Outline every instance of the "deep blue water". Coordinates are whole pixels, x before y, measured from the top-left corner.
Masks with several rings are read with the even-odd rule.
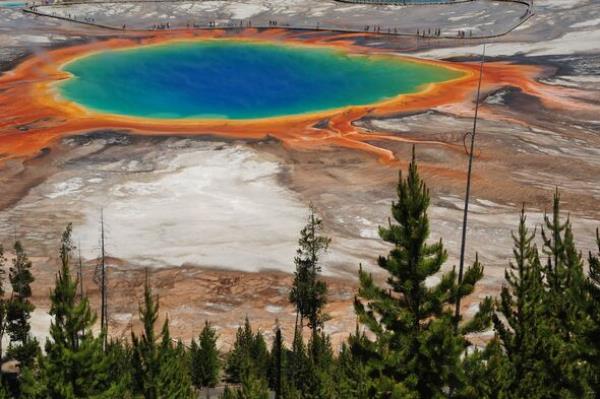
[[[356,105],[370,104],[402,94],[416,91],[426,83],[443,81],[457,77],[459,73],[448,69],[398,59],[349,55],[337,50],[225,40],[211,40],[141,47],[134,49],[101,52],[72,62],[63,68],[75,76],[59,85],[61,96],[98,111],[126,115],[155,118],[218,118],[239,119],[260,118],[305,113]]]

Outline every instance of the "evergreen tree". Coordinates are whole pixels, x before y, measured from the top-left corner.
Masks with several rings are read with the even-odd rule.
[[[217,336],[215,330],[207,321],[198,339],[198,343],[192,339],[190,352],[191,360],[191,375],[193,384],[197,389],[207,388],[207,394],[209,388],[215,387],[218,382],[220,367],[219,353],[216,346],[217,340]]]
[[[590,386],[597,396],[600,395],[600,232],[597,228],[596,233],[596,243],[598,249],[596,253],[589,252],[588,262],[589,264],[589,275],[586,281],[585,286],[586,299],[585,306],[586,313],[590,316],[583,328],[583,359],[591,366],[590,375]]]
[[[203,367],[199,353],[199,346],[197,341],[193,337],[190,342],[189,359],[189,367],[192,385],[198,389],[202,388],[202,384],[198,384],[203,371]]]
[[[483,350],[476,349],[474,352],[465,356],[462,363],[462,367],[465,373],[467,382],[454,396],[457,398],[474,399],[497,399],[520,398],[519,394],[512,390],[511,385],[515,380],[514,370],[498,338],[493,338]]]
[[[53,318],[50,327],[50,336],[45,345],[46,357],[39,357],[39,372],[25,372],[22,391],[26,397],[68,399],[105,395],[110,396],[116,388],[108,379],[108,363],[102,352],[101,340],[92,334],[92,327],[96,318],[90,308],[87,298],[77,299],[77,281],[72,279],[70,269],[71,255],[73,248],[71,237],[71,225],[69,224],[62,236],[60,255],[61,264],[56,279],[55,287],[50,296],[51,302],[50,314]]]
[[[586,292],[585,288],[586,282],[582,257],[575,245],[570,219],[561,220],[560,207],[560,197],[557,190],[554,195],[552,215],[545,215],[542,236],[544,244],[543,251],[547,259],[543,269],[545,277],[544,322],[549,328],[546,353],[550,355],[547,362],[548,379],[554,384],[554,390],[563,398],[576,398],[593,397],[589,379],[590,365],[582,361],[582,333],[589,316],[585,313]]]
[[[107,361],[109,365],[108,370],[108,377],[109,381],[113,382],[115,386],[113,398],[119,398],[128,399],[133,398],[133,393],[132,388],[133,384],[132,375],[132,346],[126,341],[112,339],[107,341],[106,352]]]
[[[296,266],[292,287],[289,298],[296,308],[296,320],[290,365],[294,370],[287,380],[291,383],[289,389],[285,387],[289,395],[295,395],[297,391],[304,398],[320,397],[325,398],[330,397],[333,392],[331,377],[331,353],[328,338],[320,332],[328,316],[322,312],[327,300],[327,284],[320,277],[321,269],[320,258],[327,249],[331,240],[322,234],[322,220],[316,216],[314,209],[311,204],[306,226],[300,231],[300,238],[298,242],[298,248],[294,262]],[[305,319],[311,332],[308,348],[304,345],[302,334],[303,330]]]
[[[481,304],[478,316],[459,331],[455,331],[451,307],[457,300],[471,293],[476,283],[483,276],[483,269],[478,262],[466,270],[461,285],[454,270],[443,274],[439,283],[431,286],[425,283],[427,278],[439,272],[447,257],[441,241],[429,245],[429,222],[427,214],[430,199],[428,189],[419,176],[413,148],[413,155],[407,178],[403,179],[401,173],[397,191],[399,201],[392,204],[392,215],[396,223],[389,222],[388,227],[380,227],[379,232],[382,239],[394,246],[387,257],[380,257],[377,264],[388,273],[387,287],[378,287],[370,274],[361,269],[359,273],[360,282],[359,297],[355,301],[355,309],[359,318],[377,338],[377,349],[369,361],[370,373],[376,381],[370,396],[389,398],[444,398],[462,383],[463,376],[459,366],[460,357],[466,346],[465,333],[485,327],[490,316],[492,304],[489,298]]]
[[[312,354],[311,359],[315,366],[320,369],[327,370],[333,366],[334,358],[330,340],[329,336],[322,332],[318,333],[320,334],[315,335],[311,335],[310,339],[308,343],[308,352]]]
[[[228,386],[225,386],[223,394],[221,398],[222,399],[237,399],[238,395],[236,390],[233,389]]]
[[[530,233],[526,225],[526,216],[522,209],[517,235],[513,234],[514,248],[514,263],[510,262],[505,274],[506,285],[502,288],[500,300],[496,305],[498,313],[502,315],[502,320],[497,314],[493,316],[494,326],[511,368],[511,378],[508,382],[504,395],[513,394],[517,397],[544,397],[552,393],[553,388],[550,374],[546,370],[549,328],[544,318],[544,309],[546,298],[546,293],[543,286],[543,278],[542,269],[537,248],[533,242],[535,238],[535,232]]]
[[[190,375],[186,366],[186,355],[185,350],[181,341],[174,345],[169,332],[168,317],[164,322],[161,334],[161,340],[159,352],[159,373],[156,385],[158,398],[189,399],[193,397],[191,386],[191,380]]]
[[[283,388],[284,393],[283,398],[294,397],[299,397],[307,399],[318,398],[329,398],[334,394],[333,383],[331,379],[332,371],[332,353],[330,344],[328,339],[321,334],[316,335],[319,342],[315,343],[311,338],[307,347],[304,342],[302,334],[298,331],[294,336],[291,352],[287,353],[286,358],[287,373],[286,374],[286,383]],[[316,357],[312,354],[317,344],[322,352]]]
[[[241,387],[238,391],[238,399],[269,399],[269,393],[268,384],[265,378],[260,376],[249,370],[242,376]]]
[[[272,345],[270,360],[269,370],[268,374],[269,386],[275,393],[275,399],[281,399],[284,391],[285,379],[285,375],[284,371],[286,366],[285,363],[285,350],[282,333],[278,324],[275,330],[275,336]]]
[[[12,295],[8,304],[7,315],[7,324],[6,328],[10,338],[9,357],[19,360],[22,366],[31,366],[37,353],[39,346],[37,340],[31,337],[30,330],[31,330],[30,323],[31,314],[35,308],[29,299],[32,295],[31,288],[31,284],[34,280],[31,270],[31,264],[20,242],[18,241],[14,244],[15,256],[13,260],[13,264],[9,271],[9,277],[12,287]]]
[[[244,325],[239,327],[236,333],[236,340],[232,350],[227,357],[226,370],[227,381],[233,383],[241,383],[243,376],[249,373],[266,380],[269,361],[269,354],[262,333],[258,332],[254,333],[248,318],[246,317]]]
[[[306,391],[306,387],[312,379],[311,373],[310,360],[303,339],[302,333],[297,331],[294,335],[292,345],[292,349],[288,357],[287,379],[290,383],[290,387],[299,394]],[[299,324],[295,329],[300,329]]]
[[[5,290],[4,286],[5,282],[5,273],[6,258],[4,254],[4,249],[2,245],[0,245],[0,363],[2,362],[3,356],[3,339],[5,334],[7,322],[7,315],[8,301],[5,297]]]
[[[252,360],[250,355],[252,344],[253,346],[254,335],[248,318],[246,317],[244,325],[239,327],[236,333],[236,338],[234,345],[227,358],[226,367],[226,373],[227,381],[233,383],[240,383],[244,371],[252,366]]]
[[[0,364],[4,363],[3,346],[2,344],[8,322],[7,321],[7,314],[10,301],[5,296],[5,289],[4,287],[6,271],[5,273],[6,258],[4,255],[4,250],[2,245],[0,243]],[[18,395],[18,382],[13,378],[9,378],[9,376],[0,374],[0,398],[7,398],[11,397],[11,391]]]
[[[222,398],[251,399],[259,399],[268,398],[269,394],[267,376],[269,361],[269,356],[265,341],[260,331],[253,333],[248,317],[246,317],[244,325],[239,327],[236,333],[236,340],[232,349],[227,358],[226,373],[228,383],[229,382],[242,384],[239,389],[228,389]]]
[[[306,319],[314,337],[322,326],[327,317],[322,311],[326,303],[327,287],[326,283],[320,279],[321,267],[319,261],[323,252],[327,250],[331,240],[325,236],[321,235],[323,221],[316,216],[314,209],[311,204],[306,226],[300,232],[299,246],[294,262],[296,268],[292,287],[289,297],[290,302],[295,305],[297,314],[296,331],[302,332],[303,322]]]
[[[370,379],[368,373],[367,362],[369,354],[375,350],[369,347],[373,345],[367,338],[364,333],[360,333],[357,325],[355,333],[350,335],[347,342],[343,343],[338,356],[335,372],[335,384],[338,398],[357,399],[369,399],[370,383]]]
[[[185,354],[182,348],[173,347],[168,326],[168,318],[164,323],[161,333],[157,336],[154,330],[158,317],[159,301],[158,297],[154,297],[148,281],[148,275],[147,270],[144,288],[144,304],[139,306],[140,319],[143,324],[143,330],[140,338],[132,332],[132,343],[133,349],[132,360],[133,378],[135,391],[141,393],[145,399],[179,398],[183,399],[192,397],[191,386],[191,380],[185,364]]]
[[[248,373],[243,375],[240,388],[231,388],[227,385],[221,398],[222,399],[269,399],[269,394],[268,385],[265,379],[257,377],[252,373]]]
[[[254,336],[250,350],[250,357],[252,360],[252,367],[256,372],[255,374],[261,378],[266,380],[267,377],[268,367],[270,360],[269,352],[265,341],[262,332],[257,331]]]
[[[336,390],[333,376],[335,371],[335,366],[333,352],[331,345],[330,338],[323,331],[316,335],[312,335],[308,344],[308,351],[311,355],[309,361],[312,383],[309,390],[304,393],[306,397],[325,399],[336,399]]]
[[[582,292],[581,288],[584,284],[583,260],[575,246],[573,234],[569,217],[563,224],[560,213],[560,197],[558,191],[554,193],[553,204],[552,216],[544,215],[544,225],[542,229],[542,236],[544,243],[543,253],[547,256],[547,260],[544,271],[548,290],[548,299],[547,303],[550,314],[553,316],[557,333],[561,334],[563,338],[568,339],[569,331],[575,330],[574,326],[583,316],[579,305],[581,305]]]
[[[570,219],[561,220],[559,194],[554,194],[552,215],[545,215],[542,233],[546,263],[542,264],[537,250],[533,242],[536,233],[530,233],[525,225],[525,217],[522,211],[518,234],[513,236],[515,264],[511,263],[506,275],[507,286],[503,288],[497,308],[502,317],[494,316],[494,323],[498,338],[506,355],[508,372],[502,371],[508,384],[502,387],[504,394],[513,397],[544,398],[548,397],[575,398],[594,397],[595,363],[587,356],[593,353],[592,347],[584,344],[594,307],[586,306],[590,297],[589,292],[591,277],[586,281],[581,254],[576,250]],[[591,269],[593,260],[591,255],[590,264]]]
[[[135,391],[140,393],[147,399],[155,399],[158,397],[157,384],[159,377],[160,366],[159,353],[157,346],[157,337],[154,330],[155,324],[158,318],[158,311],[159,307],[158,298],[154,298],[148,282],[148,273],[146,270],[146,275],[144,287],[144,304],[139,306],[139,311],[140,319],[143,325],[143,329],[140,338],[132,332],[132,345],[133,349],[132,358],[132,366]]]

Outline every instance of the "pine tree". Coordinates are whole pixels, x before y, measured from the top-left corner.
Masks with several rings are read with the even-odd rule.
[[[292,346],[288,359],[287,376],[288,381],[290,381],[290,386],[293,386],[296,390],[301,391],[303,386],[309,379],[309,358],[306,352],[306,347],[304,343],[302,333],[300,332],[296,332],[293,337]],[[299,324],[296,329],[300,329]]]
[[[193,397],[191,386],[191,378],[185,363],[186,359],[186,355],[184,347],[181,341],[174,347],[170,334],[168,322],[168,317],[164,322],[161,334],[161,341],[159,351],[159,373],[157,382],[156,382],[158,398],[189,399]]]
[[[547,256],[547,260],[544,271],[546,276],[546,282],[548,287],[550,312],[554,316],[557,328],[561,330],[564,338],[568,336],[568,331],[573,329],[572,323],[577,323],[576,317],[583,317],[578,309],[579,302],[577,300],[582,293],[580,289],[583,285],[584,278],[582,257],[575,247],[574,239],[569,217],[563,224],[560,213],[560,197],[558,191],[554,193],[552,216],[544,215],[545,225],[542,229],[542,236],[544,243],[543,253]]]
[[[132,366],[135,391],[140,393],[147,399],[157,399],[158,395],[157,388],[157,383],[159,378],[160,364],[159,354],[157,346],[157,337],[154,330],[155,324],[158,318],[158,312],[159,306],[158,297],[154,297],[148,282],[148,272],[146,269],[146,276],[144,286],[144,304],[139,306],[139,311],[140,319],[143,325],[143,329],[140,338],[132,332],[132,345],[133,349],[132,358]]]
[[[302,334],[298,331],[294,336],[292,345],[292,349],[286,356],[287,360],[286,365],[287,373],[285,374],[286,382],[284,386],[283,398],[294,397],[300,397],[305,399],[320,398],[326,398],[325,393],[329,381],[325,381],[328,377],[321,372],[331,372],[324,367],[318,367],[313,356],[311,354],[311,350],[315,348],[310,341],[308,347],[304,342]],[[324,360],[329,358],[330,352],[330,348],[326,339],[322,348],[328,353],[323,353],[323,364],[328,363]]]
[[[227,381],[231,383],[240,383],[244,371],[252,366],[252,360],[250,354],[254,339],[254,335],[248,318],[246,317],[244,325],[239,327],[236,333],[236,338],[234,345],[227,358],[226,367],[226,373]]]
[[[56,279],[55,287],[50,296],[51,302],[50,314],[53,318],[50,327],[50,336],[45,345],[46,357],[39,357],[39,372],[25,372],[23,384],[24,394],[28,397],[59,398],[66,399],[104,395],[110,394],[115,387],[107,380],[108,364],[102,352],[101,340],[92,334],[92,327],[96,318],[90,308],[87,298],[77,299],[77,282],[71,278],[70,264],[73,247],[71,236],[71,225],[69,224],[62,236],[60,255],[61,264]]]
[[[36,356],[39,346],[37,340],[31,337],[30,330],[31,330],[30,323],[31,314],[35,308],[29,299],[32,295],[31,288],[31,284],[34,280],[31,270],[31,264],[20,242],[18,241],[14,244],[15,253],[15,257],[9,272],[9,277],[12,287],[12,295],[8,304],[7,315],[7,331],[10,337],[9,357],[19,360],[22,366],[31,366]]]
[[[549,332],[547,353],[551,355],[547,362],[548,379],[554,384],[555,391],[565,398],[577,398],[592,397],[592,390],[589,384],[590,365],[581,361],[583,348],[581,340],[582,331],[588,318],[585,312],[585,277],[582,256],[576,248],[569,216],[563,223],[560,212],[560,197],[558,191],[554,193],[552,214],[544,216],[544,225],[542,229],[543,249],[547,259],[544,269],[546,296],[544,301],[545,321],[549,327]]]
[[[242,377],[250,372],[253,375],[262,379],[266,379],[269,360],[269,356],[265,341],[260,331],[254,333],[248,318],[246,317],[244,325],[239,327],[236,333],[236,340],[232,350],[227,357],[226,370],[227,381],[233,383],[242,383]]]
[[[281,330],[278,323],[275,330],[275,336],[272,345],[268,376],[269,382],[269,386],[275,393],[275,399],[282,399],[286,377],[285,374],[286,361],[285,356],[285,348],[283,342],[283,338]]]
[[[0,363],[2,362],[3,356],[3,346],[2,344],[6,329],[7,323],[7,315],[8,301],[5,297],[5,290],[4,286],[5,282],[5,273],[6,258],[4,254],[4,249],[2,245],[0,245]]]
[[[303,373],[297,373],[298,369],[298,365],[294,351],[287,348],[284,343],[283,334],[277,320],[275,328],[275,334],[270,355],[267,376],[267,380],[270,388],[274,393],[276,399],[293,399],[300,398],[300,391],[296,388],[295,379]],[[304,356],[305,350],[302,356],[305,361],[309,359]],[[302,337],[296,336],[297,341]]]
[[[290,302],[296,307],[296,319],[292,351],[289,362],[289,367],[294,371],[287,376],[284,387],[288,395],[294,395],[298,393],[307,398],[316,396],[326,397],[325,388],[331,386],[329,368],[332,364],[323,361],[329,353],[328,347],[329,343],[328,337],[321,333],[323,325],[328,317],[324,312],[324,307],[326,303],[327,285],[320,277],[321,269],[320,259],[323,253],[327,250],[331,240],[322,234],[322,220],[316,216],[314,209],[311,204],[309,212],[307,223],[300,233],[299,246],[294,262],[296,267],[292,288],[289,297]],[[311,332],[308,348],[304,345],[302,334],[305,319]]]
[[[424,283],[427,278],[439,272],[447,256],[441,241],[429,244],[429,222],[427,214],[430,199],[428,189],[419,176],[413,148],[413,155],[407,178],[403,179],[401,174],[397,189],[398,201],[392,204],[392,215],[396,223],[389,222],[387,227],[380,227],[379,234],[383,240],[394,245],[388,256],[379,258],[377,265],[388,273],[386,288],[377,286],[372,276],[361,268],[359,275],[360,280],[359,297],[355,301],[355,309],[359,319],[377,337],[377,349],[369,362],[370,372],[376,380],[371,397],[398,398],[441,398],[461,384],[463,377],[458,363],[466,345],[464,334],[477,329],[482,329],[487,325],[492,305],[490,298],[481,304],[478,316],[459,331],[455,331],[451,307],[457,300],[471,293],[476,283],[483,276],[483,269],[478,262],[466,270],[461,285],[457,284],[457,276],[454,270],[443,274],[439,283],[430,287]]]
[[[325,332],[321,332],[316,335],[311,335],[310,339],[308,343],[308,352],[312,354],[311,356],[311,360],[317,368],[327,370],[333,366],[334,357],[329,336],[324,333]]]
[[[368,374],[367,361],[370,353],[374,351],[373,348],[368,348],[373,345],[367,338],[363,332],[361,333],[357,325],[355,333],[349,336],[347,342],[343,343],[338,356],[335,371],[335,377],[337,397],[351,399],[369,399],[370,383],[370,379]]]
[[[319,261],[323,252],[327,250],[331,240],[325,236],[321,235],[323,221],[316,216],[314,209],[311,204],[306,226],[300,232],[299,246],[294,262],[296,267],[293,284],[289,297],[290,302],[295,305],[297,314],[296,325],[301,327],[295,330],[302,332],[303,321],[307,318],[308,324],[312,331],[312,335],[316,336],[327,317],[322,311],[326,303],[327,287],[326,283],[320,279],[321,267]]]
[[[3,386],[0,386],[0,399],[9,399],[12,397],[9,393],[7,389]]]
[[[266,380],[263,376],[257,375],[251,371],[247,371],[242,377],[241,383],[241,387],[238,392],[238,399],[269,399],[269,395],[268,384]]]
[[[186,399],[192,397],[191,380],[185,361],[185,354],[182,346],[174,347],[170,335],[167,318],[164,323],[160,334],[155,334],[155,325],[158,318],[159,304],[158,296],[154,297],[148,281],[148,273],[146,269],[146,276],[144,286],[144,304],[139,306],[140,319],[143,325],[143,330],[140,337],[132,332],[132,348],[131,365],[133,372],[133,379],[134,391],[142,394],[145,399],[154,399],[171,398]]]
[[[7,321],[7,314],[10,301],[5,296],[5,287],[4,289],[6,271],[5,273],[6,258],[4,255],[4,250],[2,245],[0,243],[0,364],[3,364],[4,360],[3,351],[3,346],[2,344],[8,322]],[[10,398],[12,390],[16,397],[18,393],[18,381],[5,375],[0,375],[0,398]]]
[[[243,375],[240,388],[233,388],[226,386],[221,399],[269,399],[269,394],[268,385],[265,379],[257,377],[251,373],[248,373]]]
[[[252,368],[256,371],[255,374],[261,378],[266,380],[267,376],[268,367],[270,360],[269,354],[265,340],[263,335],[261,331],[257,331],[254,336],[250,350],[250,356],[252,360]]]
[[[109,365],[108,370],[108,380],[114,383],[114,388],[112,392],[114,398],[119,398],[128,399],[133,398],[133,394],[132,389],[133,385],[132,374],[132,346],[126,341],[112,339],[107,341],[106,352],[107,361]]]
[[[198,343],[192,339],[190,354],[191,358],[191,373],[193,385],[198,389],[207,388],[207,394],[209,388],[215,387],[218,382],[220,367],[219,353],[217,349],[217,335],[215,330],[207,321],[198,339]]]
[[[589,252],[588,260],[589,268],[589,275],[585,284],[585,290],[586,298],[585,307],[586,313],[590,316],[583,328],[583,359],[591,366],[590,375],[590,381],[591,389],[598,395],[600,395],[600,232],[597,228],[596,233],[596,243],[598,249],[596,253]]]
[[[238,383],[242,386],[238,389],[228,389],[223,398],[230,397],[240,399],[257,399],[268,398],[268,385],[267,376],[269,361],[268,351],[263,337],[259,330],[255,334],[247,317],[246,317],[244,325],[239,327],[236,333],[236,340],[232,349],[227,358],[226,371],[227,381],[233,383]]]
[[[511,384],[515,381],[514,370],[498,338],[494,337],[482,350],[477,349],[463,358],[462,367],[465,373],[467,382],[454,396],[457,398],[472,399],[496,399],[521,398],[522,396],[511,388]]]
[[[310,366],[312,384],[310,384],[310,389],[304,393],[306,397],[325,399],[336,399],[336,393],[335,384],[333,376],[335,371],[335,366],[332,346],[329,337],[322,331],[317,334],[311,336],[308,345],[308,351],[311,355],[309,360]]]
[[[495,314],[493,320],[498,340],[507,356],[507,360],[510,365],[511,377],[507,382],[505,395],[512,393],[517,397],[543,397],[552,391],[552,381],[548,381],[549,376],[545,369],[547,346],[549,330],[544,318],[544,306],[546,295],[543,285],[543,278],[542,269],[537,248],[533,242],[535,238],[535,232],[530,233],[526,225],[526,215],[522,209],[517,235],[513,234],[514,250],[514,263],[510,262],[505,274],[506,285],[502,288],[500,300],[495,307],[502,318]]]
[[[223,394],[221,397],[221,399],[236,399],[238,398],[238,394],[237,391],[233,389],[228,386],[225,386]]]

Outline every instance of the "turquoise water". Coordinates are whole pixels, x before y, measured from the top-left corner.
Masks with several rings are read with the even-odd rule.
[[[432,4],[450,4],[465,1],[467,0],[343,0],[346,2],[361,4],[382,4],[405,5],[409,5]]]
[[[218,40],[174,43],[123,50],[112,50],[94,54],[68,64],[63,68],[74,76],[59,84],[59,92],[65,98],[97,111],[122,115],[153,118],[207,118],[250,119],[307,113],[355,105],[366,105],[418,90],[426,83],[443,81],[458,77],[461,73],[444,68],[395,59],[349,55],[337,50],[273,44]]]
[[[26,6],[26,2],[10,1],[0,1],[0,8],[22,8]]]

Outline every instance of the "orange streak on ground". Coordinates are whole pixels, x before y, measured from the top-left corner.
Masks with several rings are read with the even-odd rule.
[[[182,134],[189,135],[213,135],[231,138],[261,139],[268,136],[276,138],[289,148],[312,149],[332,145],[355,149],[373,154],[384,163],[395,162],[393,152],[378,147],[371,142],[389,140],[422,143],[390,134],[364,131],[352,123],[366,116],[383,116],[418,111],[449,104],[472,103],[479,65],[468,63],[455,63],[407,58],[417,62],[433,64],[462,71],[465,75],[451,81],[429,85],[419,93],[401,95],[393,99],[369,106],[351,107],[303,115],[250,120],[210,120],[206,119],[180,120],[148,119],[97,113],[59,98],[53,85],[58,81],[70,77],[60,69],[65,63],[93,52],[162,43],[174,40],[189,40],[231,38],[225,31],[207,31],[153,32],[129,34],[121,38],[64,48],[31,57],[0,78],[0,107],[3,111],[0,121],[0,160],[32,156],[61,137],[98,129],[113,129],[128,130],[135,134],[158,135]],[[321,32],[296,32],[275,29],[263,31],[245,29],[235,36],[234,40],[271,41],[283,41],[291,45],[328,46],[359,54],[373,54],[380,51],[357,45],[353,42],[354,34],[325,35]],[[544,89],[534,80],[541,70],[537,67],[494,63],[488,63],[485,68],[484,89],[489,90],[503,86],[515,86],[532,95],[544,94]],[[462,152],[462,148],[441,142],[428,141],[424,143],[448,146]],[[324,119],[330,121],[325,128],[313,127]]]

